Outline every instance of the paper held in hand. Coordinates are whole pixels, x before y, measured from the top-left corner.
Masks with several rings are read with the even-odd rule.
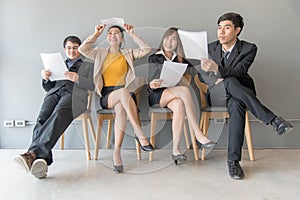
[[[206,31],[196,32],[180,30],[178,30],[178,33],[182,43],[186,59],[187,58],[192,59],[196,59],[200,60],[202,58],[208,58],[208,54],[207,37],[207,33]]]
[[[159,78],[163,80],[161,87],[172,87],[176,85],[181,79],[188,65],[188,64],[179,63],[175,62],[168,61],[164,61],[163,67]]]
[[[105,24],[109,26],[116,25],[122,27],[124,26],[124,19],[122,18],[111,17],[113,18],[103,19],[100,21],[102,22],[100,23]]]
[[[64,76],[65,71],[69,71],[68,70],[64,61],[62,57],[61,53],[57,52],[58,53],[50,53],[48,54],[44,53],[40,53],[43,64],[45,69],[49,70],[49,71],[53,74],[49,77],[50,81],[60,80],[64,80],[68,79]]]

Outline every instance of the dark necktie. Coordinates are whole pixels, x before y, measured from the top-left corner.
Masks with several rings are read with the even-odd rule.
[[[228,60],[228,56],[230,52],[228,51],[224,52],[223,53],[223,57],[222,62],[223,66],[225,66]]]

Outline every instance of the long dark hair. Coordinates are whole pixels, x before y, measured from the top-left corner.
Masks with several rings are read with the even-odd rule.
[[[177,37],[177,46],[175,50],[176,54],[177,54],[178,62],[183,63],[183,58],[184,60],[185,56],[181,40],[180,39],[178,32],[178,28],[172,27],[168,29],[167,29],[163,35],[163,37],[157,51],[164,50],[163,45],[163,40],[167,37],[173,34],[174,33],[176,33]]]

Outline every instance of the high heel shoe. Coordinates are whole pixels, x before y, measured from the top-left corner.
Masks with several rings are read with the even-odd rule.
[[[196,141],[196,145],[197,143],[198,148],[203,149],[207,149],[212,147],[216,145],[218,143],[211,141],[209,142],[204,144],[200,143],[197,139]]]
[[[154,149],[150,142],[148,143],[150,144],[142,146],[138,137],[136,135],[135,138],[139,144],[142,150],[147,151],[154,151]]]
[[[118,165],[120,166],[113,165],[113,170],[115,173],[119,173],[123,172],[124,168],[123,165]]]
[[[113,171],[116,173],[120,173],[124,171],[124,169],[123,164],[119,165],[115,165],[114,163],[114,159],[112,160],[113,162]]]
[[[172,160],[174,161],[175,165],[177,165],[182,164],[182,163],[187,161],[187,156],[184,154],[179,154],[177,155],[172,155]]]

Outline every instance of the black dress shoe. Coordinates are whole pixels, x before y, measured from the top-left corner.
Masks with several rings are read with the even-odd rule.
[[[179,154],[177,155],[172,155],[172,159],[176,165],[182,164],[182,163],[187,161],[187,156],[184,154]]]
[[[234,179],[242,179],[244,178],[244,174],[243,170],[240,165],[239,162],[240,161],[227,160],[227,163],[230,177]]]
[[[154,149],[152,145],[151,144],[150,142],[148,145],[146,145],[142,146],[140,142],[138,137],[136,135],[135,138],[139,144],[142,150],[147,151],[154,151]]]
[[[279,117],[275,117],[271,122],[271,124],[277,132],[279,135],[283,135],[289,132],[293,129],[293,126],[288,122],[283,119],[284,118]]]

